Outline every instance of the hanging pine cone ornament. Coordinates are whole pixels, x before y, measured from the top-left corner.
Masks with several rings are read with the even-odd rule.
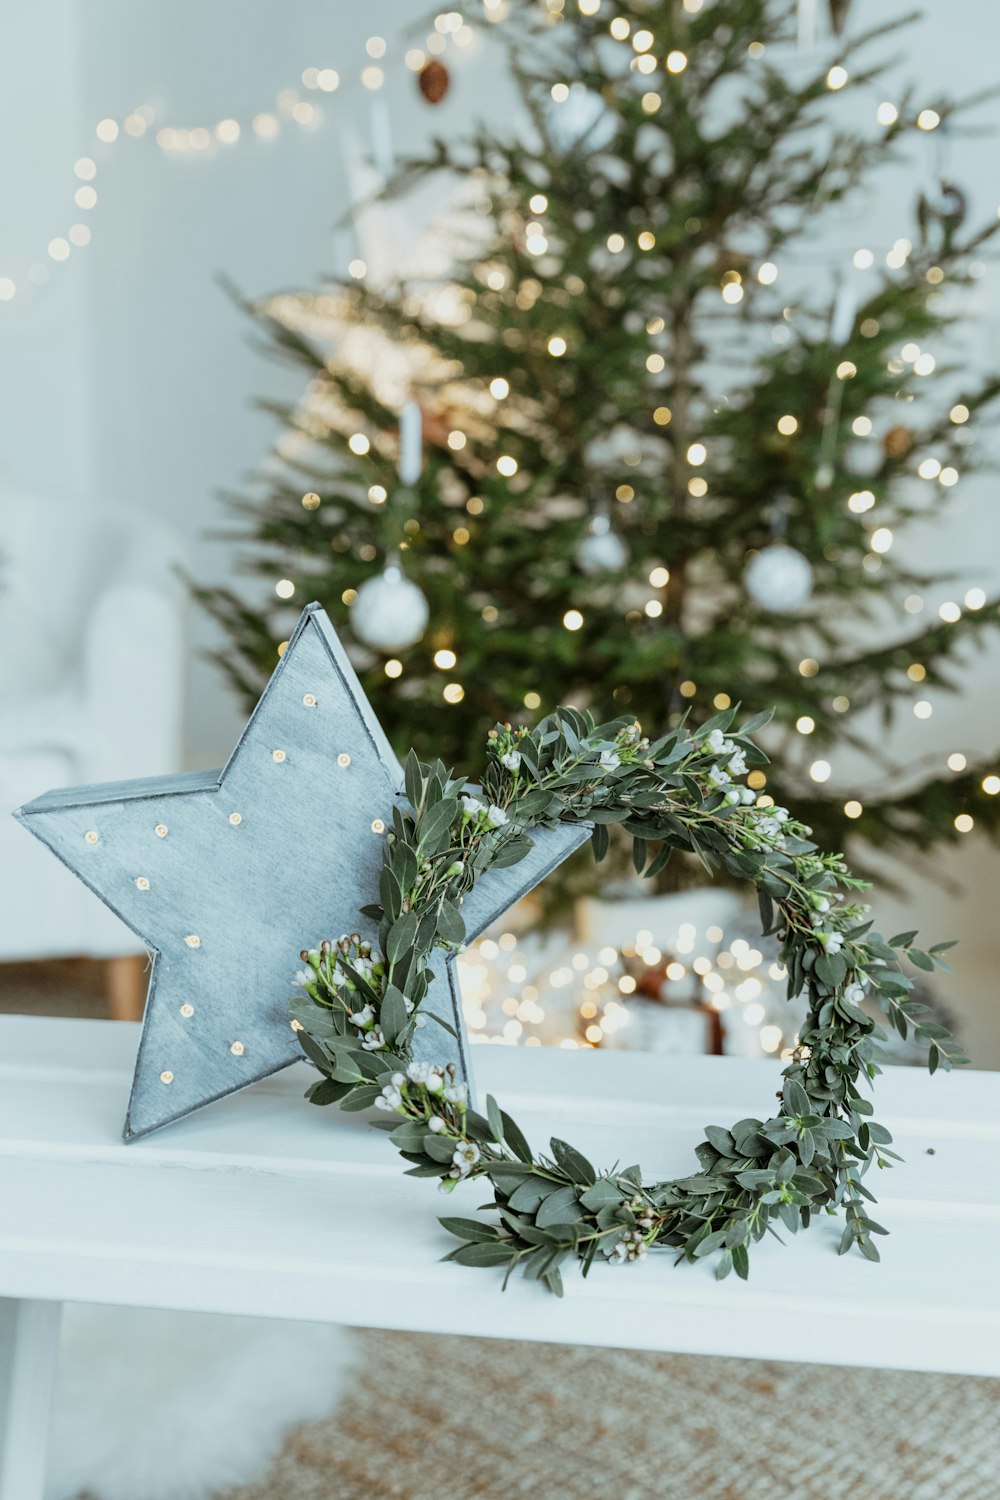
[[[448,69],[440,60],[432,58],[418,71],[417,80],[419,89],[426,102],[431,105],[437,105],[443,100],[450,86],[450,75]]]
[[[914,434],[912,430],[904,425],[895,425],[885,432],[882,444],[885,455],[891,459],[902,459],[908,456],[914,445]]]
[[[835,36],[839,38],[843,34],[851,4],[851,0],[830,0],[828,5],[831,28]]]

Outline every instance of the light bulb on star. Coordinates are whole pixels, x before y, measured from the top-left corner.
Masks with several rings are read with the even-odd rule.
[[[405,576],[398,564],[388,563],[381,574],[368,580],[359,588],[350,613],[352,629],[360,641],[375,649],[386,651],[402,650],[412,645],[422,637],[429,618],[428,602],[419,587]]]
[[[791,613],[803,606],[811,597],[813,585],[813,570],[807,558],[795,548],[782,543],[776,543],[764,548],[750,561],[743,575],[748,595],[761,607],[775,613]]]

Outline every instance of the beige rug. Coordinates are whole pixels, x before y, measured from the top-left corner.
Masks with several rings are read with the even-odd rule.
[[[531,1345],[513,1342],[369,1332],[358,1336],[362,1358],[357,1382],[334,1418],[303,1426],[291,1434],[264,1482],[226,1495],[225,1500],[574,1500],[1000,1500],[1000,1380]]]

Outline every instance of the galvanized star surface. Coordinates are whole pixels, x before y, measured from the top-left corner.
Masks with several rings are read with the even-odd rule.
[[[404,804],[402,770],[324,610],[308,606],[225,769],[48,792],[14,814],[138,934],[153,954],[143,1029],[124,1130],[131,1141],[302,1058],[287,1010],[299,950],[352,930],[374,940],[377,926],[358,911],[377,896],[385,836],[395,803]],[[471,940],[589,838],[589,828],[569,824],[536,833],[532,851],[518,866],[488,872],[466,898],[463,913]],[[454,1026],[457,1038],[433,1022],[414,1034],[413,1055],[454,1063],[460,1076],[472,1081],[454,961],[439,952],[431,963],[434,979],[423,1005]]]

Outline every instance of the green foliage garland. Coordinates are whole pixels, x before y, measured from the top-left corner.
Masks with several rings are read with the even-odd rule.
[[[717,1252],[716,1274],[747,1276],[750,1246],[778,1225],[793,1233],[820,1210],[846,1212],[841,1252],[855,1244],[868,1259],[880,1258],[872,1237],[887,1232],[867,1214],[873,1195],[862,1180],[870,1166],[898,1160],[859,1085],[877,1076],[883,1031],[860,1005],[867,995],[904,1038],[911,1029],[928,1043],[930,1070],[966,1061],[955,1043],[908,994],[912,983],[898,968],[897,949],[920,969],[940,968],[947,942],[923,952],[910,931],[884,941],[857,897],[868,885],[850,874],[841,855],[820,853],[807,827],[748,788],[743,777],[767,758],[750,737],[768,717],[759,714],[734,731],[736,710],[727,710],[694,731],[683,725],[651,744],[631,718],[595,726],[590,716],[563,707],[531,730],[498,724],[490,733],[487,769],[480,789],[410,755],[406,767],[407,810],[395,809],[380,880],[380,903],[362,910],[380,923],[378,952],[354,934],[304,953],[293,1012],[303,1050],[323,1075],[306,1097],[353,1111],[376,1106],[393,1118],[375,1121],[409,1164],[409,1175],[435,1177],[446,1193],[470,1178],[489,1179],[500,1222],[445,1217],[441,1223],[462,1242],[448,1257],[466,1265],[516,1267],[560,1293],[560,1263],[575,1254],[587,1272],[598,1254],[612,1261],[637,1260],[653,1247],[669,1247],[689,1261]],[[773,1116],[708,1127],[696,1153],[700,1170],[679,1180],[645,1183],[639,1166],[599,1173],[573,1146],[553,1138],[549,1155],[535,1155],[514,1121],[488,1097],[485,1116],[474,1111],[452,1068],[412,1060],[411,1042],[422,1015],[431,949],[460,950],[464,937],[462,898],[486,870],[518,862],[531,848],[529,829],[561,820],[591,823],[597,858],[607,849],[607,825],[619,824],[633,839],[636,870],[654,876],[678,849],[696,854],[711,873],[720,867],[757,887],[764,933],[778,935],[790,998],[806,991],[810,1007]]]

